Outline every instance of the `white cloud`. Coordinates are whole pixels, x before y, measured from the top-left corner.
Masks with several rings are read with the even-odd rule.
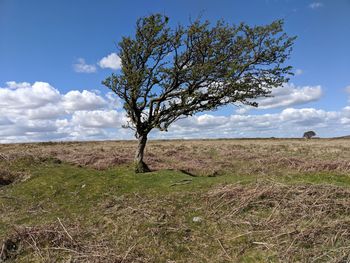
[[[316,101],[321,98],[322,94],[322,90],[321,86],[309,86],[297,87],[293,84],[289,84],[279,88],[274,89],[271,94],[273,97],[264,98],[259,101],[259,107],[262,109],[278,108],[282,107],[286,107],[304,104],[309,102]]]
[[[29,87],[31,86],[30,83],[26,82],[16,83],[18,82],[12,81],[8,81],[10,82],[6,82],[8,88],[14,89],[21,88]]]
[[[110,69],[117,70],[121,68],[121,60],[119,56],[115,53],[112,53],[107,56],[102,58],[97,64],[99,67],[104,68],[108,68]],[[76,62],[76,63],[73,64],[73,68],[75,72],[82,73],[94,73],[98,70],[95,64],[87,64],[84,58],[78,58]],[[20,85],[26,85],[30,83],[28,83],[23,83]]]
[[[82,91],[82,92],[75,90],[69,92],[63,96],[63,104],[65,109],[69,111],[88,110],[101,108],[106,105],[106,100],[100,96],[95,93],[85,90]]]
[[[121,60],[119,56],[115,53],[112,53],[107,56],[102,58],[99,62],[98,65],[102,68],[109,68],[115,70],[117,70],[121,68]]]
[[[238,107],[240,108],[236,109],[236,113],[239,114],[244,114],[248,112],[250,112],[248,111],[252,108],[247,106],[241,106],[243,107]]]
[[[307,86],[299,87],[292,84],[287,84],[282,87],[276,88],[272,90],[271,97],[261,98],[256,100],[258,103],[258,109],[263,109],[282,108],[300,105],[319,100],[322,95],[322,88],[320,85],[314,86]],[[243,114],[249,111],[253,107],[241,106],[236,112],[240,114]]]
[[[304,131],[311,129],[315,130],[324,136],[334,136],[344,134],[345,130],[341,122],[343,115],[341,112],[330,112],[318,109],[310,108],[297,109],[293,108],[287,108],[278,113],[271,114],[251,115],[239,115],[235,114],[228,116],[215,116],[210,114],[206,114],[199,116],[193,116],[179,121],[171,126],[169,133],[165,134],[158,132],[153,133],[153,137],[174,138],[204,138],[233,137],[301,137]]]
[[[124,114],[115,110],[121,105],[114,95],[109,92],[104,95],[98,94],[98,92],[83,90],[84,91],[73,90],[63,94],[49,84],[44,82],[26,83],[17,83],[12,81],[7,83],[6,87],[0,88],[0,142],[36,141],[55,140],[71,140],[78,139],[82,140],[92,138],[105,138],[112,135],[104,130],[108,128],[121,128],[122,123],[125,119]]]
[[[119,109],[122,108],[123,103],[119,97],[113,92],[109,92],[106,94],[106,98],[108,102],[108,104],[110,107],[111,108],[115,108]]]
[[[112,93],[101,94],[96,92],[86,90],[82,91],[74,90],[63,94],[46,82],[24,83],[8,82],[6,87],[0,88],[0,142],[12,142],[61,140],[129,139],[134,137],[132,131],[121,128],[121,125],[126,123],[125,112],[120,108],[121,104]],[[182,119],[170,126],[169,132],[160,132],[155,130],[151,133],[150,138],[206,138],[229,137],[301,137],[306,130],[314,130],[321,136],[337,136],[350,134],[350,105],[338,111],[327,111],[322,109],[308,108],[297,109],[290,106],[272,114],[234,114],[225,116],[209,113],[194,116]],[[286,89],[277,90],[275,94],[279,98],[269,102],[262,100],[262,104],[265,108],[288,105],[302,101],[309,101],[320,96],[321,90],[320,86],[308,87],[298,87],[290,86]]]
[[[24,114],[25,115],[31,120],[49,119],[53,119],[65,114],[66,111],[61,103],[51,103],[51,102],[43,106],[36,108],[28,108]]]
[[[95,73],[97,70],[96,66],[92,64],[86,64],[85,59],[81,58],[78,58],[77,61],[73,66],[74,71],[78,72],[79,73]]]
[[[123,113],[118,112],[114,110],[97,110],[93,111],[78,111],[73,114],[72,119],[72,123],[76,125],[78,125],[89,128],[110,128],[121,127],[122,124],[126,122],[126,120]]]
[[[303,70],[301,69],[296,69],[295,71],[295,75],[298,76],[303,74]]]
[[[50,102],[55,102],[60,99],[59,91],[54,88],[47,83],[43,82],[35,82],[32,86],[28,83],[23,83],[7,82],[8,88],[0,88],[0,109],[10,109],[33,108],[37,108],[42,106]]]
[[[299,125],[300,126],[312,126],[326,123],[332,120],[337,120],[338,118],[338,113],[334,112],[328,112],[323,110],[319,110],[312,108],[307,108],[299,109],[290,108],[283,110],[280,115],[282,121],[291,122]]]
[[[320,8],[324,6],[323,3],[319,2],[314,2],[312,3],[308,6],[312,9],[315,9]]]
[[[103,97],[93,92],[85,90],[81,92],[77,90],[72,90],[65,94],[62,94],[56,89],[49,84],[44,82],[35,82],[32,86],[28,83],[22,83],[8,82],[6,88],[0,88],[0,114],[3,116],[8,116],[16,118],[24,116],[29,119],[49,119],[80,110],[94,110],[103,108],[109,106],[110,95]]]

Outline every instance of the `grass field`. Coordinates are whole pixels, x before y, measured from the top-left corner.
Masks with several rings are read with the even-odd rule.
[[[9,262],[343,262],[350,262],[350,139],[319,139],[309,140],[287,139],[235,140],[150,141],[146,149],[146,160],[153,172],[145,174],[135,174],[131,166],[136,143],[132,141],[47,143],[0,145],[0,261]]]

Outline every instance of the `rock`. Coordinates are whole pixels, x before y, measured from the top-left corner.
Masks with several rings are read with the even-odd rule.
[[[192,221],[193,219],[193,222],[197,222],[195,223],[200,222],[202,221],[202,218],[200,217],[193,217]]]

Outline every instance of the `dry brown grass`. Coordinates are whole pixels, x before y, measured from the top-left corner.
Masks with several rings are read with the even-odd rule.
[[[271,184],[258,184],[247,187],[232,185],[228,185],[211,190],[208,195],[208,203],[212,214],[216,219],[218,224],[227,225],[245,226],[245,233],[236,238],[247,238],[245,246],[239,248],[243,250],[253,246],[259,246],[277,256],[281,262],[349,262],[350,258],[350,190],[337,187],[308,185],[290,186]]]
[[[146,161],[153,170],[166,169],[182,170],[195,175],[216,175],[234,170],[247,173],[261,172],[265,173],[274,168],[286,168],[298,171],[314,172],[323,171],[335,171],[346,172],[350,171],[350,141],[346,139],[320,139],[310,140],[280,139],[272,140],[219,140],[177,141],[150,141],[146,149]],[[61,161],[77,165],[90,167],[101,170],[120,165],[132,163],[133,158],[137,143],[133,141],[105,141],[103,142],[79,142],[23,144],[0,145],[1,158],[12,159],[30,155],[36,158],[55,158]]]
[[[257,183],[248,185],[224,185],[199,193],[179,193],[161,198],[136,193],[124,196],[106,198],[95,210],[98,220],[91,225],[86,225],[73,221],[57,222],[39,227],[17,227],[4,243],[5,248],[2,254],[3,259],[16,259],[17,255],[21,255],[21,262],[26,262],[26,252],[29,260],[34,258],[38,262],[50,262],[53,258],[73,262],[173,262],[210,262],[348,262],[350,258],[350,190],[342,187],[315,185],[288,185],[265,183]],[[194,216],[200,216],[201,222],[193,222]],[[79,221],[84,223],[84,218]]]
[[[79,224],[64,226],[61,221],[57,222],[59,223],[37,227],[19,227],[13,230],[12,234],[7,237],[2,244],[0,251],[0,259],[6,262],[11,260],[15,262],[21,253],[21,262],[31,261],[32,262],[53,262],[53,259],[60,260],[58,262],[108,262],[114,263],[125,262],[136,262],[137,256],[133,257],[133,261],[126,258],[124,260],[122,255],[118,255],[113,246],[108,240],[105,240],[91,230],[81,228]]]

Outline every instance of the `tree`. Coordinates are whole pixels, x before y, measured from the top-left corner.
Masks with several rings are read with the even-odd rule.
[[[313,131],[308,131],[303,134],[303,138],[307,139],[311,139],[312,137],[316,136],[316,133]]]
[[[124,102],[124,108],[129,119],[127,126],[135,131],[135,135],[139,142],[135,158],[136,172],[146,172],[150,170],[143,160],[144,152],[149,132],[156,127],[165,132],[174,121],[196,113],[216,109],[220,106],[231,104],[242,104],[254,106],[258,106],[254,99],[264,96],[269,96],[272,88],[278,87],[289,80],[288,75],[292,74],[291,67],[283,64],[289,57],[295,37],[288,37],[283,31],[283,21],[279,20],[265,26],[257,26],[251,27],[243,23],[236,25],[231,25],[219,20],[215,25],[211,25],[209,21],[196,20],[187,26],[170,27],[168,17],[158,14],[154,14],[137,20],[135,37],[123,37],[118,46],[122,65],[120,73],[112,75],[104,80],[103,84],[117,94]]]

